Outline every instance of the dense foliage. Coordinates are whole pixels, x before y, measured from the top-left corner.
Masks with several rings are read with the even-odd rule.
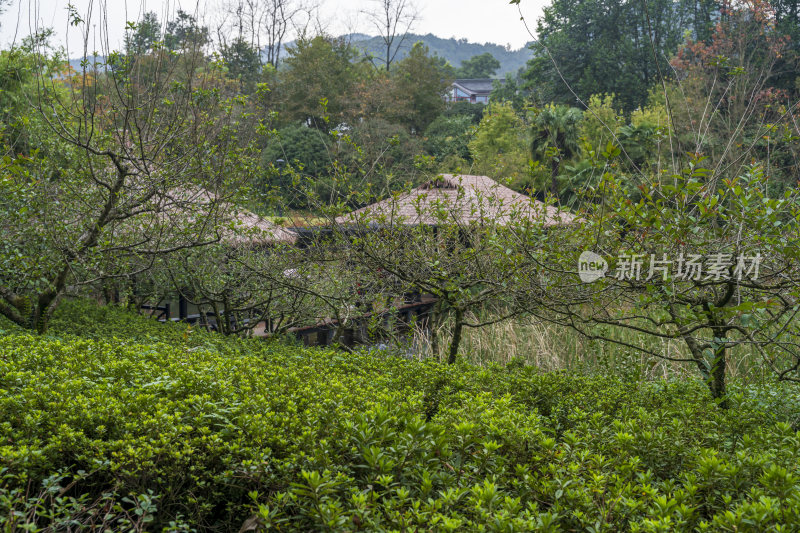
[[[676,51],[686,31],[706,37],[718,8],[715,2],[706,0],[674,1],[655,0],[644,2],[599,1],[579,3],[557,0],[546,8],[538,24],[539,40],[533,45],[534,55],[525,76],[542,101],[569,104],[575,103],[575,96],[585,99],[595,93],[615,93],[622,97],[622,103],[628,111],[645,104],[649,87],[658,82],[666,73],[669,59]],[[575,91],[565,90],[565,82]]]
[[[793,427],[799,408],[790,398],[753,388],[738,390],[730,411],[711,410],[700,383],[639,384],[610,376],[588,377],[538,373],[533,367],[448,367],[375,353],[345,354],[218,337],[179,325],[165,326],[125,312],[72,303],[55,317],[51,335],[35,337],[8,326],[0,340],[0,402],[4,416],[0,428],[2,467],[1,515],[5,529],[103,525],[112,529],[237,529],[246,519],[251,528],[273,527],[283,530],[488,530],[492,531],[618,529],[641,531],[703,530],[760,531],[798,526],[800,499],[796,484],[800,436]]]
[[[554,2],[545,11],[531,62],[495,85],[489,105],[447,101],[452,78],[492,76],[504,66],[484,48],[452,65],[431,46],[394,33],[391,16],[375,57],[347,40],[305,30],[286,46],[287,27],[302,27],[300,1],[225,2],[217,29],[182,9],[163,24],[153,12],[126,26],[125,51],[106,50],[68,65],[42,30],[0,55],[0,522],[4,530],[37,530],[530,531],[800,531],[800,405],[787,381],[800,382],[798,155],[797,2],[681,0]],[[464,364],[462,337],[511,320],[547,323],[597,349],[595,372],[544,373],[519,361],[485,367]],[[717,265],[695,278],[643,266],[705,256]],[[158,323],[135,313],[178,298],[182,323]],[[657,358],[695,370],[639,380]],[[404,0],[378,2],[408,29],[415,17]],[[299,326],[333,348],[300,349],[291,331]],[[743,270],[733,258],[763,255],[763,270]],[[70,6],[69,22],[87,36],[92,23]],[[746,360],[759,379],[742,380],[731,363]],[[606,278],[580,279],[601,263]],[[426,311],[400,316],[416,303]],[[529,201],[500,183],[542,201]]]

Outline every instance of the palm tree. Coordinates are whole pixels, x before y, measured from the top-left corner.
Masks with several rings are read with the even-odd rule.
[[[551,157],[551,193],[558,198],[559,190],[558,177],[562,161],[570,159],[578,154],[580,148],[579,141],[579,124],[583,115],[580,109],[563,105],[556,105],[550,104],[536,111],[533,119],[531,149],[532,156],[541,160]]]

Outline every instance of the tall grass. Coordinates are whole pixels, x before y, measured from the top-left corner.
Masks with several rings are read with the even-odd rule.
[[[694,363],[673,361],[651,355],[608,341],[590,340],[569,328],[528,318],[518,318],[479,328],[465,328],[459,352],[466,361],[481,366],[495,363],[504,365],[514,361],[534,366],[544,371],[569,371],[586,373],[607,372],[642,380],[698,378],[697,369]],[[747,382],[761,382],[775,377],[761,359],[761,355],[746,347],[739,347],[729,352],[728,369],[729,377]],[[622,328],[605,327],[604,335],[634,345],[645,346],[655,352],[671,358],[689,358],[689,353],[683,341],[654,338]],[[435,332],[439,339],[437,354],[431,354],[430,336],[416,334],[413,353],[432,355],[442,361],[447,359],[452,321],[444,319]]]

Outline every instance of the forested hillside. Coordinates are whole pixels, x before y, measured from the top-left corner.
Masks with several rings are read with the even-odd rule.
[[[516,74],[532,56],[532,50],[526,46],[520,49],[510,49],[505,46],[492,43],[478,43],[470,42],[466,39],[444,38],[431,34],[421,35],[412,33],[407,36],[404,44],[400,50],[399,58],[405,57],[415,42],[421,42],[429,48],[430,53],[443,58],[454,67],[460,67],[463,62],[473,57],[488,53],[499,61],[500,66],[496,73],[496,77],[504,77],[506,73]],[[365,54],[381,55],[383,43],[380,37],[372,37],[360,34],[342,36],[345,40],[349,40],[353,45]]]

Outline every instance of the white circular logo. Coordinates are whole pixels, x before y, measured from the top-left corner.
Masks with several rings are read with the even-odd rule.
[[[608,264],[604,258],[593,252],[589,251],[585,251],[579,256],[578,269],[578,273],[582,282],[587,283],[591,283],[599,279],[603,278],[608,270]]]

